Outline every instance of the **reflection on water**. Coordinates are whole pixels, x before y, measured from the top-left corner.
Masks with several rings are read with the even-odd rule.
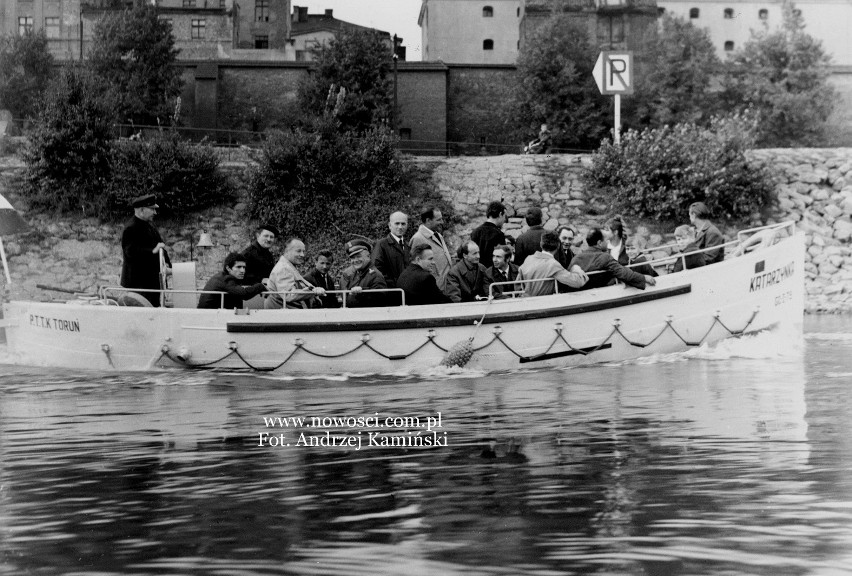
[[[0,573],[153,574],[852,574],[852,415],[850,319],[810,319],[803,338],[765,334],[687,353],[610,366],[491,375],[467,373],[390,377],[296,380],[218,373],[70,374],[13,368],[0,383]],[[438,418],[448,445],[431,449],[369,446],[369,433],[396,439],[428,434],[398,421],[380,429],[330,421],[311,428],[310,417]],[[295,445],[325,437],[361,439],[359,449]],[[258,446],[260,432],[283,437],[290,446]],[[288,427],[265,428],[263,417],[288,419]],[[290,417],[309,418],[295,426]]]

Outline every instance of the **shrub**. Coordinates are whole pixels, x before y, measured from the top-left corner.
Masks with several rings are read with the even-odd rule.
[[[110,166],[111,175],[102,206],[105,217],[124,218],[127,214],[129,201],[135,197],[146,194],[156,194],[165,216],[178,216],[222,203],[232,198],[233,194],[227,178],[219,169],[219,159],[210,145],[190,143],[180,140],[176,132],[167,130],[157,134],[154,138],[142,141],[119,140],[112,144]]]
[[[22,182],[22,194],[27,197],[34,208],[50,209],[60,212],[82,212],[86,214],[97,214],[100,209],[102,195],[109,172],[109,159],[112,124],[114,116],[109,88],[100,79],[81,67],[67,66],[50,86],[41,105],[37,111],[37,117],[30,139],[30,145],[23,154],[27,166]]]
[[[276,132],[269,137],[259,159],[259,166],[252,172],[249,188],[248,212],[250,217],[277,225],[285,236],[298,236],[304,239],[310,253],[325,248],[335,250],[341,263],[343,243],[356,235],[374,239],[387,235],[387,217],[397,209],[418,215],[421,202],[435,200],[426,194],[413,193],[412,171],[401,159],[396,147],[397,139],[387,128],[372,129],[359,138],[351,132],[341,131],[337,121],[327,116],[315,122],[315,131]],[[451,216],[447,206],[439,205]],[[416,221],[410,220],[410,226],[416,227]]]
[[[693,124],[682,124],[641,131],[630,130],[623,135],[621,145],[617,147],[607,140],[593,156],[591,169],[585,177],[590,190],[606,197],[620,210],[644,217],[679,221],[685,218],[689,204],[696,201],[704,201],[716,217],[735,218],[746,217],[765,204],[774,185],[766,168],[748,161],[744,153],[753,143],[756,119],[748,113],[724,118],[714,118],[706,129]]]

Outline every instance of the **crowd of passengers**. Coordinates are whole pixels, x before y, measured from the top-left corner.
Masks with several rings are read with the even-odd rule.
[[[541,208],[530,208],[524,217],[529,228],[515,240],[502,232],[508,213],[501,201],[488,204],[485,222],[471,232],[470,240],[460,246],[454,259],[443,237],[443,215],[437,207],[425,207],[420,214],[421,225],[407,242],[408,216],[401,212],[392,213],[388,221],[389,234],[372,245],[365,239],[351,239],[345,246],[349,264],[338,278],[332,277],[333,254],[326,249],[317,252],[311,271],[303,276],[300,272],[306,257],[306,246],[300,238],[291,237],[284,242],[284,252],[276,262],[270,247],[281,234],[272,225],[261,225],[256,231],[256,238],[244,252],[228,254],[221,272],[207,281],[198,308],[240,307],[250,299],[266,308],[329,308],[348,307],[375,307],[401,304],[400,289],[406,305],[419,305],[466,302],[519,295],[536,296],[598,288],[619,282],[641,289],[654,284],[659,272],[646,261],[640,241],[626,237],[622,217],[610,218],[603,228],[590,228],[580,248],[575,228],[563,225],[552,232],[544,230]],[[674,272],[720,262],[724,257],[724,240],[719,230],[710,222],[707,206],[700,202],[689,206],[690,225],[678,226],[674,235],[682,256],[675,259],[670,271]],[[490,254],[490,268],[479,262]]]

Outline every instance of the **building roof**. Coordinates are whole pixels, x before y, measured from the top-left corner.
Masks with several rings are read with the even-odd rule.
[[[390,33],[388,32],[344,21],[333,17],[333,10],[327,9],[324,14],[308,14],[307,9],[294,6],[293,18],[291,25],[291,35],[293,37],[325,31],[330,32],[340,32],[345,30],[374,31],[381,35],[390,37]]]

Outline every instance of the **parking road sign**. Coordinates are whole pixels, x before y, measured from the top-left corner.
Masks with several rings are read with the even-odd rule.
[[[593,70],[593,76],[601,94],[606,95],[633,94],[633,52],[613,52],[605,51],[600,53]]]

